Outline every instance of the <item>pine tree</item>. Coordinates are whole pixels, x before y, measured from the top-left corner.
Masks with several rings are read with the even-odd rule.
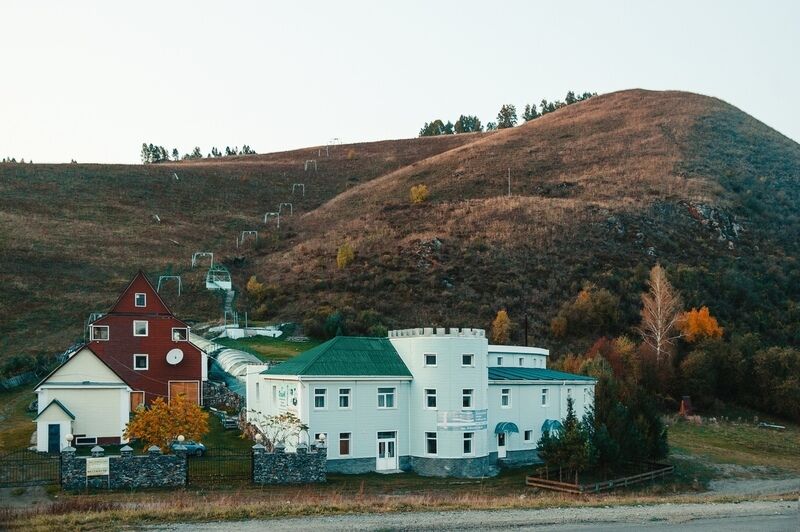
[[[518,120],[515,106],[511,104],[504,104],[498,113],[497,118],[497,128],[499,129],[510,128],[516,126]]]

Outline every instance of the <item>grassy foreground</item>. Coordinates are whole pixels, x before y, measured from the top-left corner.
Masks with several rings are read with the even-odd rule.
[[[27,448],[30,444],[31,435],[36,428],[33,422],[33,414],[27,412],[27,407],[35,398],[30,385],[13,391],[0,393],[0,423],[2,423],[2,430],[0,430],[0,453]]]

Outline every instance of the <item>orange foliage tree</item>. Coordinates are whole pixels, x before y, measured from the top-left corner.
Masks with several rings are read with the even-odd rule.
[[[428,187],[424,184],[420,184],[411,187],[410,192],[410,199],[413,204],[419,204],[424,202],[427,200],[429,193]]]
[[[183,394],[172,397],[168,404],[162,397],[157,398],[148,409],[139,410],[128,424],[125,430],[125,437],[129,439],[140,439],[146,447],[153,445],[160,447],[163,452],[167,452],[171,444],[179,435],[183,435],[187,440],[199,440],[209,432],[208,413],[203,411],[197,404],[187,399]]]
[[[683,336],[687,342],[693,343],[702,339],[709,338],[721,338],[724,331],[717,321],[710,313],[708,307],[702,306],[699,310],[694,308],[689,311],[683,313],[680,318],[678,324]]]
[[[491,339],[494,344],[508,344],[510,337],[511,322],[506,310],[502,310],[498,311],[496,317],[492,323],[491,330]]]

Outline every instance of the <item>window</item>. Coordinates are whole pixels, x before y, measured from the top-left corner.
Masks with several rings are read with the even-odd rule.
[[[339,408],[346,409],[350,409],[350,400],[351,388],[339,388],[339,395],[338,404]]]
[[[473,389],[462,389],[462,408],[472,408],[474,391]]]
[[[327,389],[323,388],[314,388],[314,409],[322,409],[326,408],[326,395]]]
[[[314,437],[314,441],[321,442],[325,442],[327,439],[327,433],[325,432],[321,432],[319,433],[315,433]]]
[[[181,341],[188,341],[188,328],[172,328],[172,341],[176,342]]]
[[[435,354],[425,354],[424,357],[424,365],[427,367],[433,367],[437,366],[437,355]]]
[[[511,405],[511,388],[501,388],[501,399],[500,403],[502,408],[509,408]]]
[[[432,409],[437,409],[437,398],[435,389],[425,389],[425,408]]]
[[[502,361],[503,361],[502,357],[497,357],[497,366],[501,366],[502,365]]]
[[[462,366],[467,367],[474,367],[474,355],[472,354],[462,354]]]
[[[533,431],[531,430],[525,430],[524,433],[524,441],[529,442],[531,441],[533,436],[532,435]]]
[[[144,320],[133,320],[133,336],[148,336],[148,322]]]
[[[543,406],[547,406],[548,402],[548,388],[544,388],[542,389],[541,400],[541,405]]]
[[[138,307],[145,307],[146,305],[146,294],[144,293],[136,293],[135,296],[135,306]]]
[[[82,437],[75,437],[74,441],[76,446],[85,445],[96,445],[97,443],[97,437],[88,437],[84,436]]]
[[[426,448],[427,454],[432,455],[437,455],[437,432],[426,432]]]
[[[134,370],[147,370],[149,366],[149,358],[147,354],[134,354]]]
[[[109,341],[109,326],[91,326],[91,340],[96,341]]]
[[[572,398],[572,395],[571,388],[568,388],[567,391],[567,397],[568,399]]]
[[[351,433],[339,433],[339,456],[346,456],[350,455],[350,445]]]
[[[278,386],[274,385],[272,387],[272,402],[274,405],[277,401],[277,387]]]
[[[519,360],[519,366],[524,366],[524,357],[519,357],[518,362]]]
[[[395,388],[386,388],[378,387],[378,408],[395,408]]]
[[[257,381],[255,386],[256,396],[256,400],[259,400],[260,398],[260,383],[258,382]]]
[[[473,454],[473,442],[474,432],[465,432],[463,438],[463,454],[468,455]]]

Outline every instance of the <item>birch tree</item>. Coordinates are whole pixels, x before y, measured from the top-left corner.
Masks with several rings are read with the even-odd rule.
[[[643,307],[641,312],[642,320],[639,330],[645,343],[655,351],[657,363],[661,363],[662,359],[671,355],[671,349],[677,339],[681,337],[681,333],[677,325],[682,312],[682,302],[679,294],[668,281],[665,270],[657,263],[651,270],[648,282],[648,292],[642,293],[642,301]]]

